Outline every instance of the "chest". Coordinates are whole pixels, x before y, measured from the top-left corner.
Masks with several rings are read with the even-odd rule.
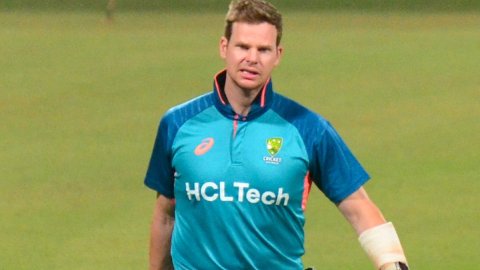
[[[175,171],[176,185],[183,187],[185,183],[198,183],[202,185],[206,183],[214,183],[218,186],[222,183],[227,186],[232,186],[236,183],[244,183],[261,191],[276,190],[280,188],[294,192],[303,190],[303,182],[308,170],[308,159],[303,141],[294,127],[274,114],[266,114],[252,121],[245,122],[228,119],[220,115],[216,117],[199,117],[192,119],[181,128],[178,133],[172,149],[172,164]]]

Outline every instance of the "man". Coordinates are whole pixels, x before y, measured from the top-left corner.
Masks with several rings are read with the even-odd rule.
[[[272,5],[261,0],[233,0],[226,17],[225,35],[220,40],[220,55],[225,61],[226,69],[215,75],[213,91],[169,110],[161,121],[145,181],[146,186],[158,191],[151,230],[150,269],[303,269],[301,258],[304,253],[304,210],[312,181],[336,205],[360,236],[359,240],[377,269],[407,269],[405,257],[393,225],[387,222],[361,186],[370,178],[330,124],[320,116],[273,91],[270,75],[280,61],[283,49],[280,45],[282,30],[281,16]]]

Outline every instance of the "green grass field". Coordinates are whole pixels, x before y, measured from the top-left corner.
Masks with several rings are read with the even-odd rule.
[[[223,29],[223,14],[205,14],[119,13],[114,24],[105,24],[102,13],[28,12],[0,12],[0,269],[147,269],[149,225],[155,195],[142,184],[159,119],[167,108],[211,89],[212,75],[224,66],[218,57],[217,44]],[[293,13],[285,12],[284,60],[273,76],[277,91],[294,98],[328,118],[337,128],[373,177],[367,188],[388,219],[394,221],[413,269],[478,269],[480,244],[479,222],[480,160],[480,13]],[[317,191],[312,191],[307,211],[305,264],[322,269],[373,269],[358,244],[355,235],[333,205]]]

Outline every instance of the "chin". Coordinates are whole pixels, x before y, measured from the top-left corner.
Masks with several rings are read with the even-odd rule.
[[[241,87],[241,88],[245,90],[246,90],[254,91],[259,89],[264,85],[254,84],[244,84],[239,86]]]
[[[257,90],[262,87],[265,83],[266,82],[250,81],[242,81],[238,84],[241,88],[251,90]]]

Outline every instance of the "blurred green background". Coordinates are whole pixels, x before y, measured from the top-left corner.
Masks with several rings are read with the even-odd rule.
[[[344,10],[381,10],[385,11],[392,10],[442,11],[465,11],[480,10],[480,2],[476,0],[304,0],[300,1],[290,0],[274,0],[270,1],[281,10]],[[186,10],[198,12],[201,11],[225,11],[230,0],[128,0],[116,0],[118,6],[125,10],[171,11]],[[40,9],[49,10],[53,9],[88,10],[103,10],[108,0],[45,0],[41,1],[35,0],[2,0],[0,3],[0,8],[15,9]]]
[[[224,66],[218,55],[217,45],[223,30],[223,19],[228,1],[189,1],[134,1],[118,1],[113,21],[107,22],[104,12],[106,4],[101,1],[2,1],[0,9],[0,269],[147,269],[149,226],[155,194],[142,184],[160,117],[169,107],[211,90],[212,76]],[[480,264],[479,198],[480,68],[480,17],[478,1],[366,1],[353,1],[276,1],[285,17],[284,58],[273,76],[277,91],[293,98],[326,117],[333,123],[373,177],[366,188],[389,220],[394,221],[413,269],[477,269]],[[358,244],[354,233],[332,204],[314,189],[307,208],[305,264],[322,269],[373,269]]]

